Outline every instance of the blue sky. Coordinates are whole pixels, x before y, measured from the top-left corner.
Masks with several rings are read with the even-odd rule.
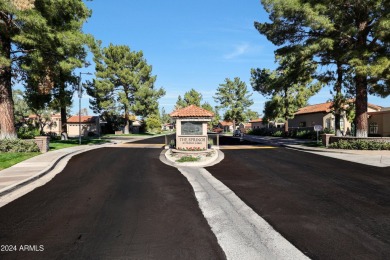
[[[168,113],[172,111],[179,94],[183,96],[185,92],[193,88],[203,95],[203,100],[215,105],[213,98],[218,87],[227,78],[239,77],[242,81],[246,82],[249,91],[253,92],[250,83],[250,68],[263,68],[276,69],[273,52],[275,48],[264,36],[260,35],[254,27],[254,21],[266,21],[268,16],[262,7],[259,0],[199,0],[193,1],[171,0],[160,1],[150,0],[95,0],[86,2],[87,6],[94,12],[84,27],[84,32],[92,34],[106,46],[112,43],[116,45],[127,45],[134,51],[142,50],[148,63],[153,66],[153,74],[157,76],[156,87],[163,87],[166,91],[166,95],[160,99],[160,110],[163,106]],[[312,104],[325,102],[330,99],[329,89],[326,88],[308,101]],[[255,103],[251,108],[261,114],[266,98],[255,92],[252,97]],[[379,105],[390,106],[390,98],[385,99],[369,97],[369,102]],[[82,107],[89,107],[88,98],[85,94],[82,99]],[[73,111],[78,109],[77,96],[75,96]],[[83,75],[83,80],[91,78],[91,76]],[[82,70],[93,72],[93,68]]]

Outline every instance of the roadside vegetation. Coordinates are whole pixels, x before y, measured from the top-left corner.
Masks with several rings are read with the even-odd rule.
[[[301,139],[316,140],[317,138],[317,132],[313,130],[291,130],[286,133],[280,128],[259,128],[257,129],[252,129],[247,132],[247,134],[252,135],[264,136],[283,137]],[[321,134],[330,133],[335,133],[332,131],[330,131],[326,129],[322,130],[324,131],[319,131],[318,135],[321,136]]]
[[[186,162],[195,162],[200,160],[200,158],[198,157],[188,156],[184,156],[179,159],[175,161],[177,162],[181,162],[179,163]]]
[[[12,166],[18,163],[31,158],[40,154],[40,152],[35,152],[17,153],[11,152],[9,153],[0,153],[0,170],[2,170]]]
[[[20,162],[40,154],[39,149],[35,142],[26,140],[22,140],[18,139],[12,140],[7,139],[3,140],[0,140],[0,170],[2,170]]]
[[[337,142],[333,143],[328,146],[328,148],[339,149],[361,150],[390,150],[390,143],[386,142],[371,141],[365,140],[348,141],[346,140],[340,140]]]
[[[70,147],[77,146],[79,145],[79,139],[75,138],[76,139],[60,140],[50,140],[50,142],[49,146],[50,150],[57,150]],[[81,140],[81,145],[82,145],[103,144],[108,142],[107,140],[92,138],[85,138]]]

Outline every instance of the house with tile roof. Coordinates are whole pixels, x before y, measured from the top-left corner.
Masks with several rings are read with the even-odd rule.
[[[252,126],[251,123],[247,122],[249,123],[246,123],[242,122],[241,124],[240,122],[238,129],[239,127],[239,130],[243,133],[247,133],[247,131],[251,129]]]
[[[71,117],[67,119],[67,128],[68,136],[73,137],[79,136],[79,127],[81,124],[81,136],[88,136],[89,133],[94,133],[95,135],[99,135],[100,133],[100,126],[99,117],[97,116],[83,116],[79,117],[78,115]]]
[[[233,132],[234,128],[233,130],[233,122],[229,121],[221,121],[217,126],[217,128],[223,129],[223,132]]]
[[[266,128],[267,126],[267,124],[263,124],[263,119],[261,118],[257,118],[259,119],[254,119],[249,121],[250,125],[251,125],[251,129]]]
[[[383,108],[379,111],[376,111],[368,112],[369,119],[368,117],[369,130],[368,133],[369,136],[373,136],[390,137],[390,107],[388,108]]]
[[[325,103],[311,105],[301,108],[296,112],[293,119],[289,119],[288,122],[289,128],[298,129],[296,128],[312,129],[316,125],[321,125],[324,129],[335,130],[335,118],[332,112],[332,108],[333,102],[327,102]],[[351,122],[348,121],[345,112],[341,114],[340,125],[341,130],[344,134],[351,130]],[[368,112],[380,111],[381,107],[368,103]]]

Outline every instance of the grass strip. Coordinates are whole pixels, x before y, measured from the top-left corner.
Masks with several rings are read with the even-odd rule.
[[[0,170],[2,170],[12,166],[20,162],[28,159],[38,155],[41,154],[38,152],[33,152],[29,153],[0,153]]]

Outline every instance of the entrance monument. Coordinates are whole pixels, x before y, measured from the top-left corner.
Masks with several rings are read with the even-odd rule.
[[[207,123],[211,121],[211,120],[214,115],[214,113],[194,105],[189,106],[175,111],[169,115],[176,121],[176,150],[185,151],[206,151],[208,148]]]

